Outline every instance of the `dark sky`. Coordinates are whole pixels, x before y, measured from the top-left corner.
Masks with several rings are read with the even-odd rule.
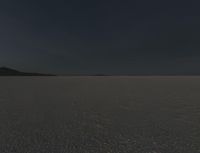
[[[19,70],[61,74],[93,74],[97,73],[114,74],[142,74],[146,73],[150,74],[173,73],[200,73],[200,6],[197,0],[195,1],[190,0],[186,1],[170,0],[112,0],[39,0],[30,0],[1,0],[0,5],[0,66],[7,66],[19,69]]]

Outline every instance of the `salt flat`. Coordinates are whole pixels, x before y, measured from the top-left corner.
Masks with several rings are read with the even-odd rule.
[[[200,153],[200,77],[166,77],[161,77],[0,77],[0,152],[3,153]]]

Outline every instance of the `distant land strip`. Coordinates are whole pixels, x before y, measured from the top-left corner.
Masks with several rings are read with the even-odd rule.
[[[180,73],[182,72],[176,73],[139,73],[133,74],[135,73],[131,74],[105,74],[101,73],[93,74],[83,74],[85,73],[76,74],[78,73],[74,74],[70,74],[60,75],[50,74],[40,73],[24,72],[16,70],[11,68],[5,67],[0,67],[0,76],[91,76],[96,77],[94,76],[98,77],[111,76],[139,76],[137,77],[142,76],[200,76],[200,73]]]

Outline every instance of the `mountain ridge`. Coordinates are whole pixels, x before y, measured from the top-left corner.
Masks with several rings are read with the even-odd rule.
[[[26,72],[18,71],[18,70],[7,67],[0,67],[0,76],[55,76],[51,74],[36,73],[30,72]]]

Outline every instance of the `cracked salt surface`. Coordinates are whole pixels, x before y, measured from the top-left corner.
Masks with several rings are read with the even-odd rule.
[[[199,93],[200,89],[200,77],[40,77],[0,77],[0,152],[5,153],[105,153],[200,153],[200,97]]]

